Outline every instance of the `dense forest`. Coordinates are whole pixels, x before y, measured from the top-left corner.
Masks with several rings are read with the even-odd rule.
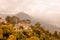
[[[54,33],[50,33],[49,30],[44,30],[39,22],[37,22],[33,25],[32,23],[31,25],[31,20],[28,19],[22,20],[15,16],[9,17],[11,16],[7,16],[5,19],[1,18],[0,19],[0,40],[60,40],[60,33],[56,33],[58,32],[56,30]]]

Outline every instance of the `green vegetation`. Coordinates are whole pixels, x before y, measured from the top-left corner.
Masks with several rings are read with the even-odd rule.
[[[20,19],[19,18],[14,16],[13,18],[12,16],[12,20],[10,16],[7,16],[6,19],[7,23],[0,25],[0,40],[60,40],[60,32],[58,35],[56,30],[53,34],[48,31],[50,30],[45,30],[42,28],[40,23],[38,21],[34,26],[32,25],[28,27],[31,29],[26,29],[26,30],[22,28],[21,29],[22,25],[21,27],[19,25],[19,28],[14,28],[14,26],[15,24],[20,22]],[[16,22],[16,20],[17,20],[17,21]],[[17,25],[17,27],[18,27],[18,26]],[[17,30],[16,31],[16,29],[17,29]]]

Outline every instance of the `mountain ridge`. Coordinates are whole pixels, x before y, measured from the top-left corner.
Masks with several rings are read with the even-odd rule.
[[[37,23],[35,22],[40,22],[43,28],[50,31],[51,32],[57,31],[60,32],[60,28],[57,27],[48,23],[47,23],[41,19],[36,18],[29,15],[23,12],[20,12],[15,15],[4,14],[0,14],[0,17],[5,18],[7,16],[16,16],[23,20],[23,19],[27,19],[31,20],[32,24]],[[41,21],[38,21],[39,20]]]
[[[33,17],[23,12],[20,12],[15,15],[16,16],[18,17],[22,20],[26,20],[27,19],[31,20],[32,24],[37,22],[37,20]]]

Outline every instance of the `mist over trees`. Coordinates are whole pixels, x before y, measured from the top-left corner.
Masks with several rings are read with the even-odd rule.
[[[0,25],[1,23],[0,28],[0,40],[60,40],[60,31],[58,34],[56,30],[53,34],[48,31],[50,30],[44,30],[39,22],[37,22],[33,25],[31,24],[31,20],[28,19],[24,20],[20,20],[18,17],[14,16],[10,17],[12,16],[8,16],[3,20],[6,20],[6,24],[5,21],[3,24],[1,21]],[[2,18],[1,17],[1,19],[2,19]],[[15,26],[16,25],[18,26]]]

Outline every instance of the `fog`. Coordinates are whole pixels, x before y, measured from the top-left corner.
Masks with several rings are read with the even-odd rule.
[[[21,11],[26,13],[36,18],[38,18],[45,21],[46,22],[58,27],[60,27],[60,17],[59,19],[60,15],[60,0],[0,0],[0,13],[3,14],[14,14],[12,15],[19,13],[17,12],[21,12]]]

